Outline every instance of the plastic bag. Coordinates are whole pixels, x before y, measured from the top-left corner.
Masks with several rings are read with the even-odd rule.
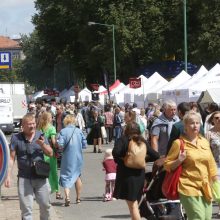
[[[212,185],[212,191],[213,197],[216,202],[220,203],[220,181],[218,180],[216,181],[214,181]]]

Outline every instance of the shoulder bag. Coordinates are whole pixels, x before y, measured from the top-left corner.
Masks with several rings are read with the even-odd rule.
[[[66,144],[63,148],[57,147],[55,150],[55,157],[57,158],[61,158],[63,153],[68,145],[73,136],[73,135],[75,131],[76,127],[75,127],[70,138]]]
[[[170,200],[175,200],[179,199],[178,188],[179,179],[182,171],[182,165],[179,165],[175,170],[170,172],[166,172],[166,173],[162,186],[162,191],[165,197]],[[180,151],[183,152],[184,150],[184,141],[182,139],[178,139],[180,140]]]

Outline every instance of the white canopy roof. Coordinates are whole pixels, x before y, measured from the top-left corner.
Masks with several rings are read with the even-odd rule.
[[[39,91],[35,93],[32,97],[35,101],[36,99],[41,97],[47,94],[44,94],[44,91],[42,90],[43,91]]]
[[[80,91],[78,95],[78,99],[83,102],[86,101],[91,101],[92,98],[91,91],[85,87],[84,89]]]
[[[204,91],[211,88],[220,88],[220,65],[217,63],[210,71],[205,74],[197,81],[195,85],[191,85],[190,89],[191,88],[199,90]]]
[[[163,87],[168,84],[168,81],[161,76],[158,72],[155,72],[154,74],[149,77],[144,90],[144,94],[152,93],[157,92],[158,92],[158,89],[159,91],[161,87]]]
[[[104,86],[100,85],[98,91],[94,91],[94,93],[100,93],[106,91],[106,88]]]
[[[184,84],[184,82],[185,82],[191,78],[191,76],[183,70],[179,73],[179,74],[166,85],[162,88],[163,92],[165,90],[171,90],[175,89]]]
[[[114,94],[119,92],[121,90],[126,87],[124,83],[120,83],[119,86],[114,89],[110,92],[112,96],[113,94],[114,96]]]
[[[187,89],[191,87],[193,85],[198,82],[199,79],[205,76],[208,72],[208,70],[202,65],[196,74],[195,73],[192,77],[179,87],[179,89]]]

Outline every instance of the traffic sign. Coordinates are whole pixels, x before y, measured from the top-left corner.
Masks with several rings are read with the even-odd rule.
[[[0,52],[0,69],[10,69],[12,67],[11,54],[10,52]]]
[[[0,129],[0,187],[4,181],[7,174],[8,169],[9,157],[9,149],[6,138],[2,131]]]

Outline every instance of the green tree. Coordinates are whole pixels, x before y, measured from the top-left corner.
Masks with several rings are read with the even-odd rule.
[[[92,21],[105,24],[115,24],[117,75],[119,79],[126,80],[130,76],[134,74],[136,69],[151,62],[163,60],[166,56],[175,55],[177,60],[183,60],[184,55],[183,28],[183,0],[126,0],[122,1],[116,0],[74,0],[70,1],[60,0],[36,0],[37,13],[33,18],[33,23],[35,24],[37,41],[27,49],[34,55],[26,64],[26,75],[32,75],[34,71],[40,72],[44,75],[45,81],[45,85],[51,84],[55,72],[57,82],[61,83],[63,78],[67,79],[63,85],[69,85],[85,79],[89,82],[100,82],[102,78],[103,69],[107,70],[112,77],[113,75],[112,29],[105,26],[97,26],[99,25],[88,26],[88,22]],[[198,65],[205,64],[207,67],[215,64],[220,54],[219,43],[220,14],[219,10],[220,4],[219,0],[213,0],[211,5],[208,0],[201,1],[197,0],[187,1],[187,19],[188,41],[188,60]],[[27,63],[34,63],[38,63],[37,70],[27,68]],[[33,77],[33,81],[40,79]],[[36,38],[31,35],[31,39]]]

